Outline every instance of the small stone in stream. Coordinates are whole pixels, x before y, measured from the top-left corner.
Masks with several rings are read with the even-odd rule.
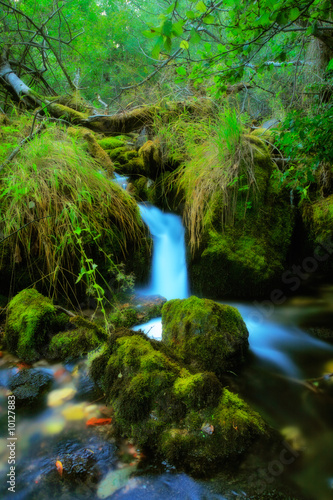
[[[76,392],[76,390],[72,387],[69,386],[64,388],[55,390],[49,393],[48,398],[48,406],[50,407],[54,407],[62,405],[65,401],[69,401],[70,400],[75,396]]]
[[[53,378],[49,373],[35,369],[23,369],[11,377],[8,384],[10,389],[16,397],[16,404],[19,406],[29,406],[36,402],[38,399],[42,398],[47,390],[52,385]]]
[[[146,323],[152,319],[161,316],[162,308],[166,301],[165,298],[158,295],[152,296],[134,296],[129,303],[124,304],[110,314],[109,319],[112,324],[116,327],[130,327],[134,325]]]
[[[204,433],[209,435],[213,434],[214,430],[214,426],[210,424],[206,423],[204,423],[201,428],[202,432],[204,432]]]

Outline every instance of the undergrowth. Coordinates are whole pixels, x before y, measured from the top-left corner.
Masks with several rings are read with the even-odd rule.
[[[0,230],[4,237],[11,235],[0,247],[1,254],[0,267],[8,266],[8,255],[12,256],[10,265],[26,262],[31,275],[31,281],[41,280],[48,287],[50,296],[57,294],[57,288],[65,294],[79,282],[84,282],[88,290],[101,302],[104,297],[104,287],[97,283],[104,279],[107,288],[107,277],[101,278],[95,259],[103,261],[107,268],[112,279],[123,279],[124,275],[122,267],[118,268],[118,262],[126,253],[128,244],[133,245],[143,237],[143,226],[134,200],[115,183],[110,182],[95,161],[59,127],[51,125],[44,133],[25,146],[13,162],[4,169],[0,181],[1,192],[0,197]]]
[[[245,135],[243,126],[235,110],[227,108],[213,120],[206,125],[192,123],[192,130],[196,125],[199,132],[188,134],[184,146],[185,152],[182,165],[176,170],[173,176],[177,183],[179,190],[183,192],[185,204],[184,217],[189,233],[192,252],[199,245],[205,229],[211,226],[217,213],[221,214],[218,223],[222,229],[229,224],[233,224],[237,206],[241,200],[245,217],[246,209],[251,207],[252,201],[255,197],[257,186],[254,170],[254,151],[257,145]]]

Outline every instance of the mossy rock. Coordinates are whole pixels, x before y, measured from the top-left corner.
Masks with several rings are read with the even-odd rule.
[[[161,452],[169,462],[189,472],[204,476],[209,471],[215,471],[226,461],[235,460],[239,461],[239,457],[248,449],[256,438],[267,436],[268,432],[267,426],[258,413],[253,410],[237,395],[224,388],[222,397],[216,402],[216,406],[204,409],[198,412],[190,412],[185,420],[187,426],[183,428],[175,428],[167,429],[162,435],[160,441]]]
[[[128,152],[128,148],[125,146],[121,146],[113,149],[107,150],[107,152],[111,159],[121,165],[124,165],[127,161],[124,156],[125,153]]]
[[[118,136],[114,137],[106,137],[97,141],[100,146],[105,150],[112,150],[116,148],[120,148],[126,145],[128,141],[128,138],[124,136]]]
[[[210,372],[199,372],[188,369],[173,356],[172,351],[165,344],[150,340],[145,335],[124,329],[116,331],[109,339],[108,343],[90,364],[90,373],[94,380],[101,384],[107,400],[114,410],[114,428],[119,435],[126,436],[134,441],[136,445],[150,449],[177,467],[196,474],[209,474],[217,470],[221,463],[228,461],[232,458],[239,460],[239,455],[247,451],[254,440],[267,434],[267,427],[259,415],[250,408],[236,395],[223,388],[215,374]]]
[[[274,185],[271,179],[271,172],[277,169],[271,165],[261,166],[257,162],[256,171],[256,177],[258,184],[257,198],[252,200],[252,204],[244,212],[244,205],[238,203],[233,224],[228,224],[222,230],[220,205],[216,204],[216,209],[211,219],[211,228],[207,229],[200,247],[194,254],[189,264],[189,272],[192,290],[197,294],[212,298],[226,297],[237,298],[248,298],[265,296],[281,283],[281,277],[286,265],[286,260],[290,246],[295,223],[295,212],[290,204],[289,193],[279,189]]]
[[[146,172],[146,176],[150,178],[155,179],[159,176],[161,172],[162,164],[161,147],[159,139],[153,140],[155,141],[149,140],[140,148],[139,153],[139,157],[143,159],[145,170]]]
[[[136,179],[132,182],[134,189],[134,197],[139,201],[147,201],[149,197],[149,188],[151,184],[151,181],[145,176],[140,176],[140,177]]]
[[[25,289],[18,293],[10,302],[8,306],[8,312],[4,339],[6,347],[11,353],[15,354],[21,359],[28,362],[32,362],[37,360],[41,357],[46,345],[53,333],[62,329],[68,324],[68,317],[62,314],[59,315],[57,310],[50,299],[41,295],[36,289]]]
[[[50,342],[46,356],[49,359],[55,359],[65,361],[71,360],[80,357],[101,346],[107,339],[107,334],[101,327],[79,316],[70,319],[70,323],[75,326],[75,329],[59,333],[53,336]]]
[[[214,373],[210,372],[204,372],[192,374],[186,370],[183,370],[180,377],[177,378],[173,386],[173,394],[182,401],[188,409],[199,410],[208,406],[215,406],[222,392],[222,385],[219,381]]]
[[[310,236],[314,242],[320,242],[330,239],[333,233],[333,194],[310,204],[312,205],[307,204],[303,206],[303,217],[310,232]]]
[[[161,316],[162,308],[166,301],[166,299],[160,296],[155,296],[139,297],[139,296],[133,298],[130,303],[116,308],[109,316],[109,320],[116,328],[123,327],[128,328],[135,325],[146,323],[152,319]]]
[[[111,354],[108,360],[105,371],[105,389],[107,400],[113,406],[118,423],[124,426],[144,418],[148,415],[152,408],[155,396],[159,393],[172,385],[173,381],[177,378],[180,368],[166,357],[162,352],[156,351],[145,336],[124,331],[126,335],[114,336]]]
[[[167,302],[162,309],[162,341],[172,347],[182,358],[187,363],[194,363],[201,369],[212,371],[219,374],[238,365],[242,362],[248,347],[248,332],[245,324],[238,310],[232,306],[219,304],[209,299],[201,299],[194,296],[187,299],[175,299]]]
[[[9,388],[15,396],[16,406],[23,407],[30,406],[43,398],[46,392],[52,384],[53,378],[49,373],[35,369],[22,369],[10,378],[9,383]]]
[[[112,176],[114,170],[114,166],[109,156],[99,144],[92,132],[88,132],[82,137],[87,141],[88,147],[89,152],[94,159],[100,164],[102,168],[106,170],[109,175]]]
[[[250,135],[253,136],[257,137],[265,143],[268,148],[268,149],[271,153],[274,149],[274,144],[276,141],[276,133],[269,129],[263,128],[259,127],[261,128],[254,129],[251,133]]]
[[[138,176],[145,175],[145,170],[143,160],[137,156],[133,156],[132,158],[127,157],[125,163],[120,167],[119,171],[124,174],[134,176]]]
[[[85,135],[85,134],[90,133],[92,132],[88,128],[77,126],[78,127],[74,127],[72,126],[67,128],[67,134],[71,137],[77,140],[80,139],[85,140],[83,139]]]

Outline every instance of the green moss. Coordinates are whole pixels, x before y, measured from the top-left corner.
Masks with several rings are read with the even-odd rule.
[[[77,329],[59,333],[52,337],[47,354],[48,359],[56,359],[64,361],[72,360],[89,353],[91,351],[98,348],[102,342],[100,338],[92,331],[87,330],[86,328],[78,327]]]
[[[333,195],[329,196],[316,202],[309,206],[305,206],[303,209],[303,216],[307,223],[309,227],[311,234],[312,239],[316,242],[319,242],[329,238],[332,234],[333,230]]]
[[[5,343],[9,351],[15,354],[21,359],[31,362],[40,358],[45,347],[51,335],[60,328],[64,328],[64,324],[68,320],[62,315],[58,315],[55,307],[50,299],[43,296],[33,289],[26,289],[17,294],[9,303],[7,320],[5,330]]]
[[[144,175],[146,174],[143,161],[141,158],[133,156],[130,160],[127,156],[126,163],[122,168],[122,172],[126,174]]]
[[[239,459],[239,454],[247,450],[254,439],[265,434],[266,428],[259,415],[254,412],[237,396],[222,388],[221,384],[213,373],[191,371],[171,358],[172,354],[163,344],[151,341],[146,337],[130,330],[122,329],[115,332],[110,338],[102,353],[92,361],[90,373],[96,381],[101,381],[108,402],[114,409],[114,427],[120,435],[129,437],[139,446],[145,446],[178,467],[197,474],[206,474],[215,471],[222,463],[231,458]]]
[[[152,319],[161,316],[162,307],[166,300],[159,297],[155,297],[146,299],[142,298],[133,300],[132,304],[123,306],[119,308],[115,308],[113,312],[109,316],[109,321],[116,327],[123,327],[128,328],[134,325],[146,323]]]
[[[109,319],[110,323],[114,325],[116,327],[130,327],[136,324],[137,320],[137,311],[133,308],[129,308],[121,310],[119,309],[109,315]]]
[[[263,141],[266,145],[269,151],[271,152],[274,148],[274,144],[276,140],[276,131],[273,131],[269,129],[262,128],[258,128],[254,130],[253,130],[250,135],[253,136],[257,137]]]
[[[200,475],[207,473],[207,470],[213,471],[218,469],[221,463],[237,458],[239,462],[239,456],[246,451],[254,440],[260,436],[263,437],[267,435],[267,426],[258,414],[236,395],[224,389],[223,394],[216,406],[204,409],[196,414],[192,411],[188,412],[185,422],[186,428],[173,428],[165,430],[160,441],[160,450],[169,462]]]
[[[176,397],[181,399],[188,408],[199,409],[216,404],[222,392],[222,386],[214,373],[204,372],[203,373],[189,374],[189,373],[185,376],[177,378],[173,387],[173,391]]]
[[[148,140],[140,149],[138,153],[139,157],[143,159],[145,169],[147,177],[155,179],[159,176],[161,172],[162,164],[161,147],[159,139],[155,139],[154,141]]]
[[[171,346],[183,358],[186,363],[192,362],[201,369],[214,371],[219,374],[243,361],[243,357],[248,345],[248,332],[244,322],[238,310],[228,305],[222,305],[207,299],[200,299],[194,296],[187,299],[177,299],[169,301],[162,307],[162,322],[163,328],[162,341]]]
[[[123,155],[129,150],[126,147],[122,146],[123,147],[118,147],[107,151],[111,159],[117,162],[122,165],[127,162]]]
[[[105,150],[112,150],[118,148],[122,148],[127,142],[128,140],[129,139],[123,136],[117,136],[115,137],[106,137],[102,139],[97,141],[100,146]]]
[[[258,205],[250,206],[244,216],[244,208],[238,210],[234,225],[225,227],[223,231],[218,223],[218,216],[212,223],[212,227],[206,234],[204,243],[195,255],[189,267],[192,281],[192,288],[197,293],[212,297],[228,296],[237,297],[258,297],[270,292],[281,278],[290,244],[294,226],[295,216],[289,200],[289,193],[278,191],[269,183],[266,191]],[[267,176],[263,174],[260,181],[264,187],[268,180]]]
[[[236,439],[232,440],[234,445],[237,445],[236,441],[242,441],[243,445],[241,446],[245,446],[247,441],[253,437],[260,434],[265,434],[267,431],[267,426],[258,413],[253,410],[237,395],[224,388],[222,397],[217,408],[212,417],[212,424],[219,427],[227,440],[230,435],[235,436],[235,430],[236,432]]]
[[[108,336],[105,330],[100,326],[93,322],[88,320],[85,318],[81,316],[77,315],[77,316],[70,318],[70,323],[76,326],[77,327],[91,331],[102,341],[106,341],[108,337]]]

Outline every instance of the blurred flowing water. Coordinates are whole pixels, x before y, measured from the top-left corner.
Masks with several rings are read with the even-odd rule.
[[[153,253],[151,275],[149,286],[139,292],[149,295],[160,295],[169,300],[177,298],[182,299],[187,298],[189,293],[186,260],[185,233],[180,216],[169,213],[164,213],[153,205],[145,204],[139,204],[141,216],[148,227],[153,240]]]

